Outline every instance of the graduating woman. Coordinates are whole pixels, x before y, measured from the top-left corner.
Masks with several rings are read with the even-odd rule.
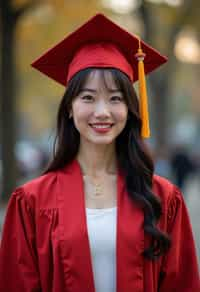
[[[144,75],[152,71],[168,60],[157,51],[116,25],[103,15],[98,14],[34,62],[32,66],[67,87],[59,107],[57,123],[57,134],[53,158],[44,174],[16,189],[10,199],[5,220],[0,251],[0,291],[5,292],[65,292],[172,292],[200,292],[200,285],[197,261],[191,227],[184,201],[180,190],[167,180],[154,174],[153,162],[144,141],[149,135],[147,100]],[[139,79],[140,100],[139,102],[132,84]]]

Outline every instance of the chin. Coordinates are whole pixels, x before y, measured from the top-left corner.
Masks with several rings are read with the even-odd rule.
[[[109,145],[113,143],[115,141],[113,140],[111,141],[105,141],[99,142],[99,141],[95,143],[93,142],[95,145]]]
[[[112,144],[115,140],[115,138],[107,137],[98,137],[100,138],[96,138],[92,139],[90,138],[87,140],[91,143],[98,145],[107,145]]]

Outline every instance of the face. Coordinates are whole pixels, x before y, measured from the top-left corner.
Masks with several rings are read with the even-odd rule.
[[[81,92],[74,99],[72,103],[72,107],[71,114],[73,118],[75,126],[80,134],[80,142],[83,143],[90,143],[102,145],[110,144],[114,143],[117,136],[121,133],[124,128],[126,124],[127,119],[128,109],[126,104],[122,93],[116,86],[111,73],[109,71],[105,73],[106,85],[100,72],[100,70],[93,70],[90,74]]]

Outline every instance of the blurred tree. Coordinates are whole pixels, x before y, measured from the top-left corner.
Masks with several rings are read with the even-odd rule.
[[[176,8],[172,6],[171,7],[165,4],[154,4],[147,1],[143,0],[139,10],[144,26],[144,39],[149,42],[158,49],[165,53],[169,56],[169,60],[167,64],[157,72],[153,73],[149,78],[152,86],[153,100],[155,120],[155,126],[156,146],[159,150],[163,146],[168,144],[168,131],[169,127],[168,123],[170,114],[171,99],[170,99],[172,84],[174,77],[175,69],[177,62],[174,53],[174,47],[176,39],[178,35],[185,25],[189,25],[194,26],[197,30],[200,26],[199,19],[199,0],[185,0],[180,7]]]
[[[14,146],[16,142],[16,104],[15,95],[16,91],[15,82],[15,60],[14,56],[15,42],[15,30],[16,24],[21,15],[34,4],[37,2],[35,1],[19,1],[19,7],[15,6],[11,0],[7,0],[5,1],[1,1],[1,14],[0,18],[1,22],[1,71],[0,84],[1,92],[0,96],[1,114],[1,138],[0,140],[2,148],[2,174],[3,178],[2,182],[2,199],[5,200],[16,185],[16,164],[14,150]]]

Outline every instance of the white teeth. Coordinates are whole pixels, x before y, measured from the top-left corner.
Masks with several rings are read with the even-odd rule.
[[[110,125],[92,125],[93,128],[110,128],[112,126]]]

